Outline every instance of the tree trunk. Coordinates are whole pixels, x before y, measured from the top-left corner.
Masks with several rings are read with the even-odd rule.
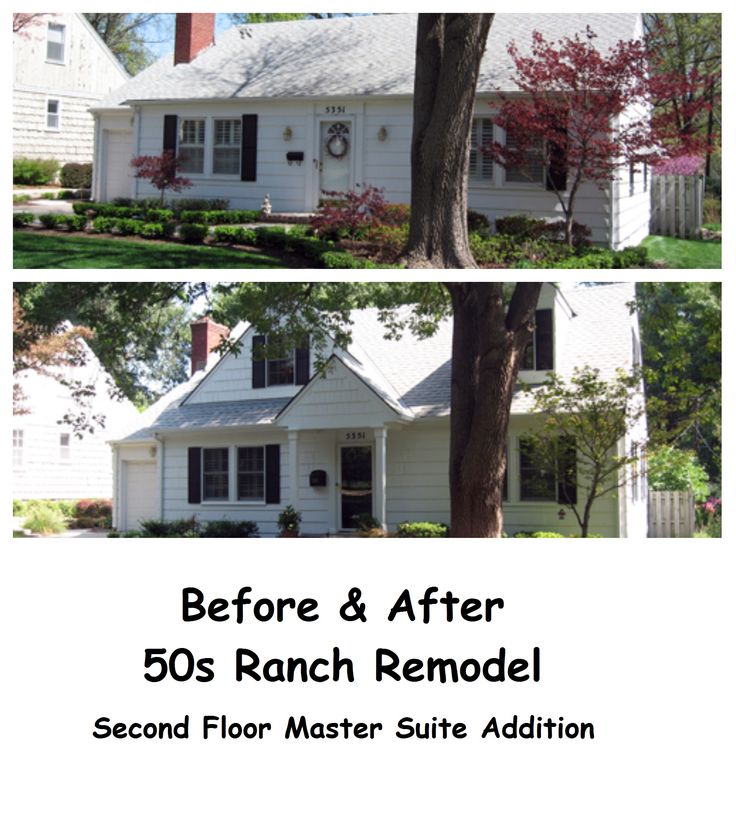
[[[411,163],[412,174],[411,217],[408,247],[403,262],[411,268],[476,268],[468,243],[467,220],[467,187],[470,135],[480,63],[494,14],[418,14],[418,21]]]
[[[535,312],[542,283],[517,283],[508,310],[504,301],[503,283],[446,283],[452,300],[454,319],[453,328],[450,465],[451,531],[452,537],[500,537],[503,529],[502,500],[507,451],[507,440],[512,398],[522,356],[531,338]]]

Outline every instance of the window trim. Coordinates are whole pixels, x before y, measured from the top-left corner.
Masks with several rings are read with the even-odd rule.
[[[53,98],[46,98],[46,107],[45,112],[46,122],[45,129],[46,131],[58,133],[62,131],[62,103],[61,99]],[[57,126],[55,127],[49,124],[49,115],[55,115],[57,120]],[[57,112],[54,114],[49,113],[49,105],[53,102],[55,102],[57,106]]]
[[[490,158],[480,156],[478,149],[480,146],[478,139],[482,144],[483,132],[483,122],[489,122],[491,135],[491,140],[495,139],[495,126],[493,122],[493,118],[489,115],[474,115],[472,120],[471,129],[471,138],[470,153],[477,153],[476,162],[476,169],[480,161],[480,171],[472,172],[469,160],[468,175],[468,182],[469,186],[495,186],[496,166],[494,161]],[[490,173],[486,174],[482,173],[483,162],[487,160],[490,165]]]
[[[67,40],[66,36],[67,28],[66,24],[49,21],[47,24],[46,39],[46,63],[58,65],[66,65],[67,48]],[[52,29],[60,31],[61,35],[61,40],[60,42],[62,55],[61,59],[57,59],[49,57],[49,46],[53,43],[58,46],[58,42],[49,40],[49,35]]]
[[[208,172],[208,137],[209,133],[208,126],[209,118],[205,116],[185,116],[178,119],[177,132],[176,153],[177,157],[185,157],[187,148],[192,148],[201,149],[202,153],[202,165],[201,170],[196,171],[186,170],[185,167],[179,166],[179,172],[187,176],[202,177],[206,177],[211,176],[211,172]],[[182,145],[182,140],[184,125],[188,122],[201,122],[203,126],[202,143]]]

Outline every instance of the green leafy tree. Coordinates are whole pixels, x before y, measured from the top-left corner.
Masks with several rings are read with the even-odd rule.
[[[695,452],[668,446],[661,446],[648,455],[648,483],[651,490],[658,491],[692,491],[697,502],[703,502],[709,495],[710,491],[708,473],[699,462]]]
[[[528,450],[540,468],[554,473],[559,484],[558,493],[561,502],[570,508],[580,527],[581,537],[588,537],[593,504],[602,497],[615,492],[628,476],[630,467],[638,458],[622,448],[622,440],[644,415],[641,374],[619,372],[614,380],[601,379],[599,370],[588,366],[575,369],[569,380],[551,373],[547,382],[534,393],[533,411],[541,416],[541,425],[525,437]]]
[[[139,406],[145,406],[186,378],[189,352],[188,304],[205,290],[204,284],[170,283],[29,283],[14,284],[25,321],[33,327],[33,336],[40,338],[57,332],[65,321],[85,328],[90,347],[114,381],[119,391]]]
[[[101,38],[130,74],[134,75],[153,62],[155,56],[152,47],[163,42],[169,43],[172,38],[173,15],[149,13],[85,13],[85,17]]]
[[[339,17],[352,16],[352,13],[229,13],[227,18],[235,25],[290,21],[310,18],[319,19],[325,19]]]
[[[647,414],[652,446],[667,446],[694,451],[714,482],[721,482],[721,282],[678,283],[637,283],[637,305],[640,323],[647,398]]]
[[[532,334],[536,308],[542,284],[528,282],[513,284],[474,282],[375,284],[339,282],[331,283],[243,283],[221,286],[215,308],[215,317],[228,324],[247,319],[259,333],[278,337],[280,353],[286,346],[295,347],[309,334],[313,348],[326,360],[326,346],[333,337],[338,346],[347,347],[350,342],[350,311],[357,308],[379,307],[388,338],[399,338],[407,330],[419,337],[431,337],[442,319],[453,318],[449,478],[452,535],[458,537],[499,537],[502,532],[502,498],[506,461],[506,446],[512,399],[521,361]]]

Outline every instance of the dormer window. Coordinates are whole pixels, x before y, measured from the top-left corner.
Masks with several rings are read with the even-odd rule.
[[[259,358],[258,354],[264,350],[266,343],[266,337],[255,335],[253,339],[252,383],[254,389],[270,387],[289,386],[304,386],[310,379],[310,355],[309,342],[288,352],[285,347],[284,351],[279,350],[278,343],[271,341],[269,351],[272,355],[281,353],[282,357]]]
[[[63,24],[49,23],[47,33],[47,62],[65,64],[65,40],[66,28]]]
[[[554,369],[553,328],[553,313],[551,309],[542,309],[535,312],[535,328],[531,342],[528,346],[523,357],[521,370],[545,371]]]

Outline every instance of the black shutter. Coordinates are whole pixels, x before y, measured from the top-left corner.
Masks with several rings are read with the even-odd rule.
[[[546,190],[564,192],[567,188],[567,160],[566,155],[567,133],[566,128],[558,131],[561,137],[560,142],[550,142],[549,153],[549,164],[547,169],[546,184]]]
[[[536,311],[535,322],[536,364],[536,370],[551,370],[554,368],[553,357],[553,321],[551,308]]]
[[[307,341],[305,345],[296,348],[295,354],[296,372],[296,384],[302,386],[308,383],[310,376],[310,355],[309,342]]]
[[[200,447],[188,447],[188,504],[197,504],[201,503],[201,470],[202,456]]]
[[[257,358],[258,355],[263,355],[262,351],[265,346],[266,341],[265,336],[254,335],[252,339],[252,353],[253,357],[252,364],[252,386],[254,389],[266,387],[266,362],[264,357]]]
[[[267,445],[265,448],[265,466],[266,484],[265,488],[267,504],[276,504],[280,503],[280,445]]]
[[[577,459],[575,442],[573,438],[561,439],[558,450],[558,483],[557,488],[558,492],[557,499],[558,503],[565,505],[577,505]]]
[[[241,181],[251,182],[255,182],[257,178],[257,147],[258,115],[242,115],[242,122],[241,155]]]
[[[171,151],[176,154],[177,149],[178,127],[178,117],[175,115],[165,115],[164,118],[163,145],[163,151]]]

